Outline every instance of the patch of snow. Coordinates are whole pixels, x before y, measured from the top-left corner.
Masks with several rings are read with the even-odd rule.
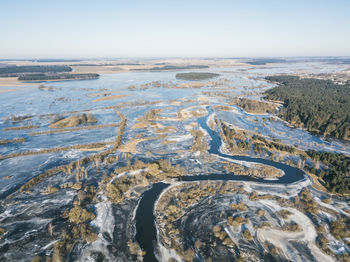
[[[293,214],[289,216],[289,220],[293,221],[303,228],[300,232],[296,232],[284,231],[276,229],[268,228],[262,228],[257,230],[257,237],[261,244],[266,241],[271,243],[275,246],[281,249],[285,257],[290,260],[295,261],[305,261],[303,257],[299,253],[288,241],[295,241],[302,242],[306,243],[306,244],[317,261],[334,261],[334,259],[328,255],[324,253],[316,246],[315,241],[317,234],[314,226],[312,222],[306,215],[299,211],[293,208],[287,208]],[[265,205],[277,211],[281,209],[281,208],[275,201],[267,200],[259,200]]]

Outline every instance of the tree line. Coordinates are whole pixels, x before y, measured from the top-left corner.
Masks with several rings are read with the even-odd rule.
[[[71,72],[72,68],[68,66],[64,65],[60,65],[44,66],[34,65],[36,66],[16,66],[0,67],[0,77],[14,77],[22,75],[28,73],[52,73],[67,72]]]
[[[22,76],[18,77],[18,80],[27,81],[36,81],[55,80],[67,80],[78,79],[76,80],[83,79],[94,79],[99,77],[99,74],[91,73],[71,74],[67,73],[55,74],[45,74],[42,73],[38,74],[29,74]]]
[[[350,193],[350,157],[343,154],[339,154],[328,152],[320,152],[313,150],[306,151],[307,155],[311,158],[316,161],[321,161],[324,165],[324,167],[317,169],[312,167],[309,171],[317,175],[325,181],[325,187],[330,191],[335,193],[348,194]]]

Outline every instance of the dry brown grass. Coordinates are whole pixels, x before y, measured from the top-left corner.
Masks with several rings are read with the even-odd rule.
[[[137,123],[135,123],[132,127],[132,129],[145,129],[149,127],[149,123],[146,119],[140,118]]]
[[[161,144],[164,145],[174,144],[178,142],[175,141],[167,140],[166,139],[162,139]]]
[[[202,153],[206,152],[208,149],[209,148],[203,132],[200,130],[190,130],[190,132],[194,138],[193,144],[190,149],[191,153],[192,152],[200,151]]]
[[[148,140],[145,138],[137,138],[139,139],[135,139],[131,140],[124,144],[119,147],[118,150],[125,153],[131,153],[136,154],[137,152],[136,147],[138,143]]]
[[[174,106],[178,106],[182,105],[183,102],[179,101],[173,101],[169,104]]]
[[[68,164],[55,167],[46,171],[31,179],[27,182],[17,191],[8,196],[7,199],[11,199],[16,193],[27,191],[34,186],[40,183],[46,179],[60,172],[69,173],[67,174],[72,174],[72,170],[81,168],[81,164],[82,165],[86,164],[95,160],[103,161],[108,155],[115,152],[121,144],[124,131],[126,124],[126,118],[121,113],[114,109],[117,114],[121,120],[118,134],[112,148],[91,156],[85,157],[76,161],[74,161]]]
[[[87,114],[83,113],[83,114],[75,116],[68,117],[57,121],[49,125],[50,128],[56,128],[75,127],[80,125],[84,125],[93,124],[97,122],[97,119],[91,114]]]
[[[104,96],[100,98],[93,100],[93,102],[107,101],[110,100],[120,99],[124,97],[128,96],[130,95],[114,95],[112,96]]]
[[[145,141],[156,140],[162,138],[159,136],[155,137],[139,138],[133,139],[131,140],[126,143],[121,145],[118,149],[120,151],[126,153],[131,153],[135,154],[139,152],[137,150],[136,148],[139,143]]]
[[[274,112],[277,108],[276,104],[260,101],[244,98],[236,98],[229,104],[236,104],[246,112],[254,114],[264,114],[270,112]]]
[[[119,123],[112,123],[108,124],[95,125],[80,127],[65,129],[60,129],[47,131],[33,132],[29,133],[30,136],[45,135],[49,134],[53,134],[60,133],[77,131],[82,130],[87,130],[105,128],[112,127],[116,127],[120,125]]]
[[[269,166],[262,164],[255,164],[250,167],[245,167],[245,166],[230,162],[226,162],[226,166],[225,164],[224,167],[227,171],[234,173],[236,175],[245,176],[249,176],[263,178],[271,178],[280,177],[284,174],[281,170],[271,166]]]
[[[53,194],[58,192],[58,188],[56,187],[48,186],[48,187],[40,193],[43,195],[48,195]]]
[[[92,147],[85,148],[81,148],[78,150],[86,152],[95,151],[101,151],[105,149],[105,146],[100,146],[102,147],[94,147],[90,148]]]
[[[198,123],[196,122],[192,122],[187,125],[185,125],[185,129],[188,130],[190,130],[198,126]]]
[[[0,89],[0,94],[9,92],[18,91],[18,89]]]
[[[61,147],[57,147],[45,149],[43,149],[36,151],[29,151],[14,153],[6,155],[0,155],[0,160],[12,158],[22,156],[45,154],[54,152],[67,151],[75,149],[77,150],[90,149],[97,149],[103,147],[103,148],[107,145],[112,144],[109,142],[100,142],[96,143],[84,144]]]
[[[39,128],[39,126],[37,125],[30,125],[26,126],[14,127],[4,128],[3,131],[10,131],[19,130],[23,130],[32,129]]]
[[[183,122],[188,120],[191,118],[197,118],[205,116],[207,113],[206,109],[202,106],[194,106],[186,108],[185,108],[178,111],[176,117],[170,117],[158,116],[152,120],[159,121],[180,122]]]
[[[162,109],[151,109],[144,114],[144,116],[137,119],[138,122],[133,125],[132,128],[133,129],[145,129],[151,127],[158,128],[162,128],[163,126],[157,123],[154,123],[155,120],[157,120],[158,116]]]
[[[0,140],[0,145],[2,145],[12,143],[17,143],[24,142],[27,140],[24,138],[14,138],[16,139],[6,140]]]
[[[23,82],[18,81],[18,78],[16,77],[1,77],[0,80],[0,88],[1,86],[8,87],[15,87],[13,86],[20,87],[30,87],[37,86],[37,84],[35,84]],[[22,89],[20,89],[13,89],[13,91],[18,91]]]
[[[168,134],[177,132],[178,129],[176,127],[172,126],[165,126],[165,127],[157,129],[155,132],[158,134]]]
[[[231,112],[229,111],[236,110],[235,108],[231,106],[219,105],[218,106],[214,106],[213,109],[217,110],[226,111]]]
[[[312,181],[312,185],[315,189],[325,192],[329,193],[329,192],[323,185],[324,181],[322,181],[322,179],[318,177],[314,174],[313,174],[310,172],[306,172],[311,179]]]

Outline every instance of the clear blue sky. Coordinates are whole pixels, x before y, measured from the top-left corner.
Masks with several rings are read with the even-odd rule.
[[[204,0],[197,1],[191,0],[163,1],[109,0],[0,0],[0,58],[75,58],[108,57],[233,57],[254,56],[350,56],[350,0],[215,0],[210,1]]]

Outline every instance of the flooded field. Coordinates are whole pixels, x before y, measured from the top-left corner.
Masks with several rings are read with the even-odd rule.
[[[316,136],[303,129],[291,127],[272,112],[247,113],[233,101],[236,97],[263,101],[263,92],[275,85],[265,80],[265,76],[281,74],[324,73],[338,72],[347,69],[346,65],[315,63],[277,63],[272,65],[262,66],[221,67],[179,71],[140,71],[101,75],[99,79],[38,83],[38,86],[3,87],[0,96],[0,198],[0,261],[22,261],[24,256],[33,261],[209,261],[256,261],[260,259],[283,261],[347,261],[350,252],[348,231],[350,210],[348,197],[329,194],[322,183],[310,174],[308,167],[320,166],[303,152],[309,149],[350,155],[350,144],[343,141]],[[231,150],[229,140],[224,136],[223,127],[234,129],[234,138],[245,143],[258,137],[283,145],[288,151],[274,148],[269,151],[258,151],[254,148]],[[193,72],[212,72],[219,75],[209,79],[194,81],[177,79],[175,74]],[[273,167],[283,174],[278,176],[265,167]],[[259,174],[263,166],[270,173],[263,177]]]

